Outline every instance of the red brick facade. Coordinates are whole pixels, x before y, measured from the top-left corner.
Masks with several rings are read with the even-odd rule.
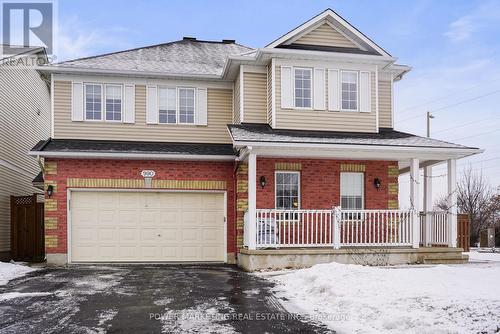
[[[397,167],[397,162],[385,161],[359,161],[337,160],[302,159],[277,159],[257,158],[257,183],[259,183],[260,176],[265,176],[267,184],[264,188],[257,184],[257,208],[264,209],[275,208],[275,193],[274,174],[276,170],[276,162],[279,162],[300,164],[300,186],[301,200],[300,207],[303,209],[328,209],[340,205],[340,170],[342,164],[352,164],[364,166],[365,172],[365,202],[364,204],[366,209],[386,209],[390,206],[389,201],[398,201],[398,196],[397,191],[390,194],[389,189],[389,184],[397,184],[397,177],[390,176],[389,171],[389,167]],[[381,187],[377,190],[373,184],[374,178],[379,178],[381,182]]]
[[[155,170],[156,174],[154,179],[167,180],[226,181],[227,201],[227,253],[234,253],[236,249],[235,219],[234,214],[235,210],[234,203],[235,203],[233,178],[234,162],[206,162],[194,161],[190,162],[166,161],[117,160],[60,159],[46,159],[46,165],[55,166],[55,171],[45,173],[45,183],[55,185],[55,192],[50,199],[46,196],[46,208],[45,212],[46,228],[46,253],[67,253],[67,183],[70,178],[121,179],[131,179],[142,180],[141,171],[147,169]],[[55,224],[54,228],[47,228],[47,221]],[[55,206],[55,211],[51,207],[53,202]]]
[[[83,179],[128,180],[132,183],[136,180],[144,180],[140,174],[142,170],[151,169],[156,172],[154,180],[185,180],[200,181],[202,185],[199,189],[208,189],[203,186],[204,181],[223,181],[227,192],[227,253],[235,253],[242,246],[243,224],[243,215],[248,206],[247,164],[229,162],[169,161],[64,159],[46,159],[45,182],[54,186],[54,194],[50,199],[46,197],[45,223],[46,245],[46,253],[67,253],[67,188],[69,179]],[[301,198],[300,207],[304,209],[328,209],[340,204],[340,172],[343,165],[364,169],[365,176],[365,209],[384,209],[396,205],[398,197],[397,190],[397,162],[385,161],[351,161],[308,159],[283,159],[257,158],[257,208],[275,208],[274,172],[278,169],[276,163],[289,164],[300,170]],[[372,183],[375,178],[381,179],[381,186],[378,191]],[[259,183],[260,176],[265,176],[267,181],[266,187],[262,188]],[[119,188],[128,188],[126,184]]]

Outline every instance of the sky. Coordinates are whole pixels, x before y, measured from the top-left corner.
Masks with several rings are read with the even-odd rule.
[[[253,47],[262,47],[327,8],[331,8],[398,59],[398,63],[411,66],[413,70],[394,86],[395,129],[425,136],[426,110],[436,115],[432,122],[432,137],[484,149],[483,154],[458,161],[458,176],[469,164],[477,173],[482,173],[495,188],[500,185],[500,37],[500,1],[440,0],[398,1],[394,0],[360,1],[247,1],[129,1],[59,0],[58,59],[63,60],[178,40],[187,35],[206,40],[234,39],[239,43]],[[446,165],[434,167],[434,200],[444,195],[446,188]],[[404,176],[400,178],[400,200],[403,207],[408,204],[408,178]]]

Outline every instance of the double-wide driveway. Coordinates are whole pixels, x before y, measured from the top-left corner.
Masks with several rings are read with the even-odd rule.
[[[299,316],[286,312],[271,292],[272,284],[253,275],[243,272],[232,266],[123,265],[119,266],[72,266],[68,268],[49,268],[36,271],[24,277],[12,281],[0,288],[0,333],[182,333],[324,333],[326,329]]]

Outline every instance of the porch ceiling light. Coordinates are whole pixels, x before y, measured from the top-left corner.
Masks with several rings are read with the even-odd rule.
[[[49,198],[53,195],[53,185],[48,185],[47,188],[47,194]]]
[[[373,182],[374,185],[377,190],[379,190],[381,185],[381,180],[379,178],[375,178]]]
[[[265,176],[261,176],[259,180],[260,182],[261,187],[264,188],[267,182]]]

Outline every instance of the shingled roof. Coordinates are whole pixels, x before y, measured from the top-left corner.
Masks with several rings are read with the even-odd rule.
[[[53,139],[49,138],[48,140],[43,140],[39,142],[33,147],[32,152],[37,152],[42,155],[46,152],[65,153],[65,152],[88,153],[115,153],[144,154],[142,153],[153,154],[186,155],[204,155],[209,156],[213,155],[230,156],[234,156],[235,153],[231,144],[193,143],[176,143],[154,142],[126,141],[98,140],[60,139]]]
[[[212,41],[202,41],[191,38],[186,38],[179,41],[138,48],[117,52],[62,62],[54,65],[57,67],[79,69],[86,69],[126,71],[149,72],[180,75],[184,74],[189,75],[212,75],[216,76],[221,75],[227,58],[232,55],[237,55],[248,52],[254,49],[238,44],[231,40],[225,40],[220,42]]]
[[[233,142],[280,143],[327,144],[362,145],[392,146],[423,148],[469,149],[477,149],[474,148],[452,143],[402,132],[387,128],[381,128],[378,133],[337,132],[333,131],[318,131],[300,130],[272,129],[268,124],[242,124],[240,125],[228,125],[233,141]]]

